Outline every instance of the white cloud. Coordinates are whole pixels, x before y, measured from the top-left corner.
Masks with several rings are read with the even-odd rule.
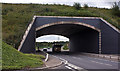
[[[58,4],[64,4],[71,5],[72,6],[74,2],[78,2],[82,4],[86,3],[87,4],[90,6],[98,7],[105,8],[110,8],[111,6],[110,2],[116,2],[120,1],[120,0],[0,0],[0,2],[9,3],[34,3],[47,4],[45,3],[51,4],[55,4],[53,3]]]
[[[48,42],[61,41],[69,41],[69,39],[63,36],[57,35],[47,35],[43,36],[36,38],[36,42]]]
[[[52,3],[50,2],[57,3],[62,3],[65,2],[63,3],[72,2],[118,2],[120,0],[0,0],[0,2],[13,3]]]

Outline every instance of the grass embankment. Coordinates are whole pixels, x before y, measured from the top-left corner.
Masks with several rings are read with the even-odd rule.
[[[46,58],[45,57],[41,55],[28,54],[24,54],[20,52],[19,52],[11,46],[3,42],[2,45],[2,68],[5,69],[18,69],[25,68],[38,67],[42,67],[43,64],[42,59]]]
[[[116,27],[120,29],[120,17],[116,16],[112,14],[112,9],[104,9],[88,7],[89,8],[83,8],[85,7],[78,9],[80,10],[76,10],[74,7],[63,5],[50,5],[34,4],[2,4],[2,17],[3,17],[2,21],[3,25],[2,24],[3,35],[2,33],[3,37],[3,40],[9,44],[16,47],[16,48],[18,47],[21,40],[26,29],[28,25],[31,21],[34,15],[45,16],[70,16],[87,17],[101,17],[103,18]]]

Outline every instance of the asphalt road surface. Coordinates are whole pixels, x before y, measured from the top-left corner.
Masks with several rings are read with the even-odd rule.
[[[94,71],[118,71],[119,65],[118,66],[119,62],[115,61],[113,61],[105,59],[92,57],[87,56],[83,55],[82,55],[79,53],[72,54],[74,53],[71,54],[67,52],[62,52],[64,53],[50,53],[50,55],[52,55],[61,59],[67,62],[64,62],[65,64],[55,68],[53,69],[68,69],[73,71],[80,70],[78,69],[85,71],[83,70]]]

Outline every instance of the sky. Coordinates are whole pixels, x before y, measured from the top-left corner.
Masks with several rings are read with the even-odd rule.
[[[69,39],[63,36],[59,35],[44,35],[46,36],[42,36],[38,38],[36,38],[36,42],[48,42],[61,41],[69,41]]]
[[[119,2],[120,0],[0,0],[0,2],[5,3],[28,3],[43,4],[64,4],[72,6],[75,2],[82,4],[80,5],[88,4],[88,6],[102,8],[111,8],[114,2]],[[47,35],[45,36],[41,36],[43,37],[36,38],[36,42],[45,42],[43,41],[48,42],[58,41],[58,37],[59,39],[59,41],[69,41],[69,39],[65,37],[56,35]]]
[[[33,3],[44,4],[48,4],[46,3],[51,4],[64,4],[72,6],[74,3],[74,2],[78,2],[82,4],[80,5],[88,4],[88,6],[90,6],[102,8],[111,8],[113,3],[115,2],[119,2],[120,0],[0,0],[0,2],[7,3]]]

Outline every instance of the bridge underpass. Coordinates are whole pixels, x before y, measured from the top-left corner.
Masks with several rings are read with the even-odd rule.
[[[70,42],[69,42],[70,44],[69,49],[70,47],[70,52],[88,52],[99,53],[99,30],[95,29],[92,29],[89,25],[89,27],[83,25],[83,23],[81,26],[81,23],[76,23],[76,24],[73,22],[57,22],[59,23],[54,23],[54,25],[50,25],[45,27],[41,27],[37,28],[36,33],[36,37],[40,37],[40,36],[53,34],[65,36],[65,37],[69,38]]]
[[[34,17],[33,21],[31,23],[28,27],[24,36],[23,35],[23,40],[22,40],[18,50],[24,53],[35,53],[35,38],[45,35],[53,34],[60,35],[64,36],[69,38],[70,42],[70,51],[73,52],[81,52],[98,53],[116,54],[120,53],[118,52],[120,49],[118,47],[118,40],[119,30],[117,29],[101,18],[91,17],[58,17],[40,16],[36,16],[38,17]],[[113,41],[110,41],[111,40]]]

